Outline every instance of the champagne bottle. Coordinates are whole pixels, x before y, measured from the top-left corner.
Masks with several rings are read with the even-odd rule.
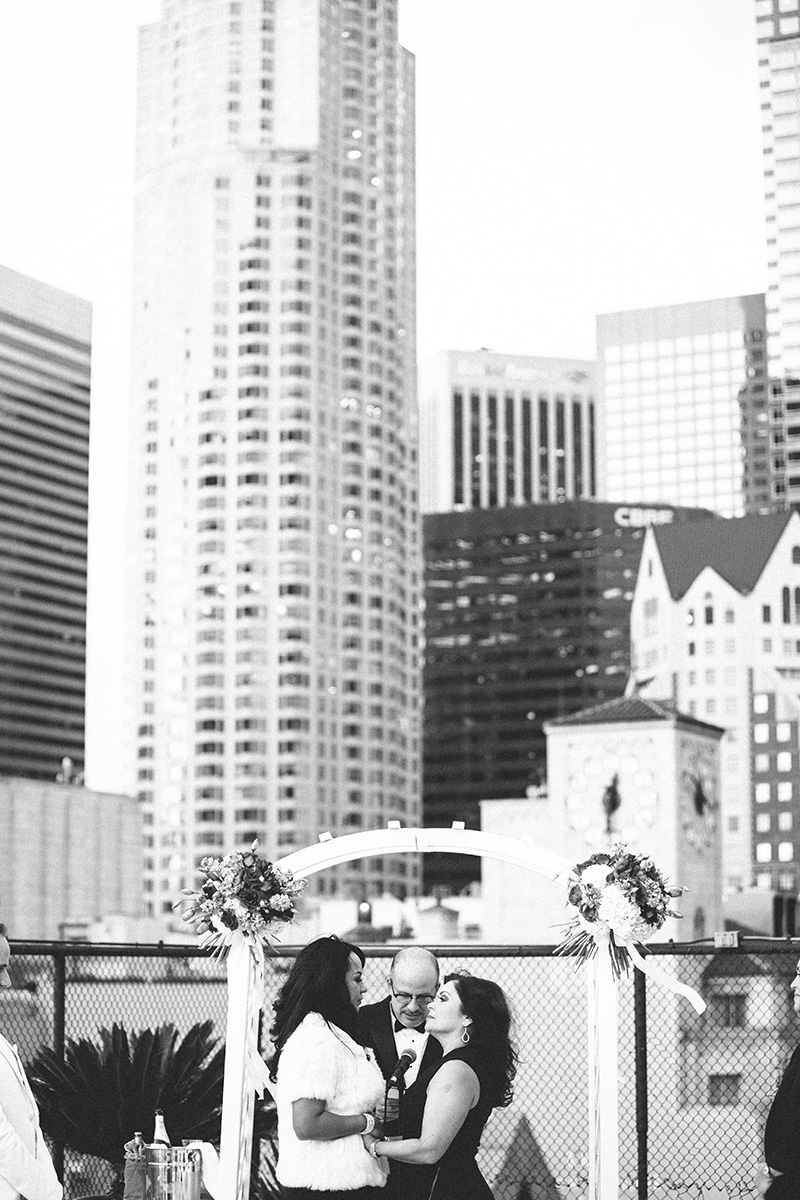
[[[154,1144],[169,1147],[172,1145],[166,1129],[163,1112],[161,1109],[155,1109],[155,1123],[153,1141]]]

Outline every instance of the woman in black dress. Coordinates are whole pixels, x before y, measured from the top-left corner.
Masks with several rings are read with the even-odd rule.
[[[483,1129],[494,1107],[506,1107],[512,1099],[512,1084],[516,1071],[516,1055],[511,1038],[511,1016],[503,990],[491,981],[464,974],[448,975],[430,1006],[425,1029],[442,1043],[443,1057],[413,1083],[403,1097],[400,1120],[401,1139],[389,1141],[366,1134],[364,1140],[370,1153],[391,1163],[385,1200],[491,1200],[492,1194],[474,1161]]]

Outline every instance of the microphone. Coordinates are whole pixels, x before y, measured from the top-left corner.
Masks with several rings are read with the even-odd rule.
[[[416,1061],[417,1055],[415,1050],[411,1048],[407,1048],[402,1053],[387,1082],[387,1088],[398,1084],[412,1063]]]

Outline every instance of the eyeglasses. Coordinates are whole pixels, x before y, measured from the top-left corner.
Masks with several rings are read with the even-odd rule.
[[[390,981],[390,987],[394,998],[403,1005],[407,1005],[416,1000],[420,1005],[428,1005],[436,998],[431,994],[414,994],[395,990],[394,986]]]

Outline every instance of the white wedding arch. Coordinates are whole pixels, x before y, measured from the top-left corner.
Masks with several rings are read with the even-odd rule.
[[[275,865],[301,879],[338,864],[382,854],[445,852],[492,858],[536,872],[565,888],[573,864],[565,858],[543,849],[527,837],[515,838],[465,829],[459,822],[449,829],[402,828],[399,822],[390,822],[386,829],[336,837],[322,833],[318,843],[282,858]],[[221,1140],[217,1200],[246,1200],[249,1178],[255,1086],[248,1060],[253,1051],[263,997],[256,982],[259,977],[250,948],[244,942],[232,948],[228,958],[228,1011]],[[597,953],[587,966],[589,1105],[589,1200],[617,1200],[618,1180],[617,994],[609,955]]]

